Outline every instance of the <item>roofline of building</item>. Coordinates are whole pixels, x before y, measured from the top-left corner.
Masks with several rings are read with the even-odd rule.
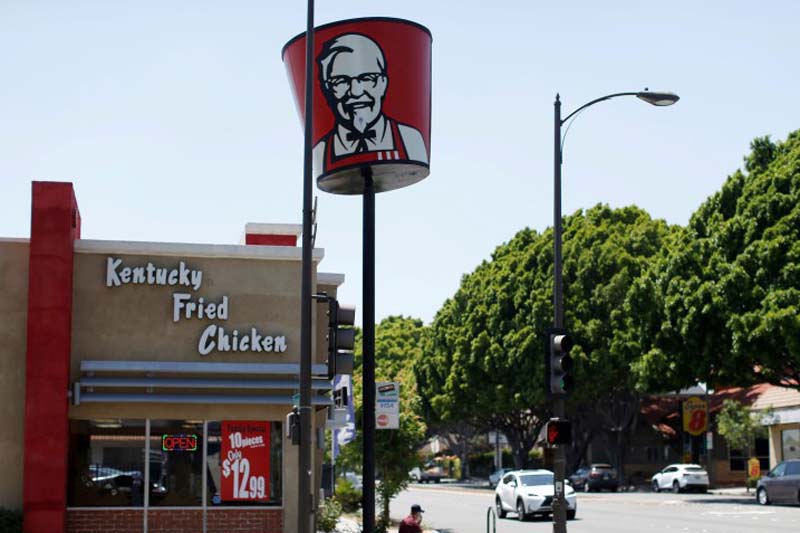
[[[317,275],[317,283],[327,285],[333,285],[337,287],[341,286],[345,281],[345,275],[340,273],[333,273],[319,272]]]
[[[275,260],[302,260],[302,248],[286,246],[260,246],[178,243],[166,243],[77,239],[75,243],[75,253],[103,253],[139,255],[225,258]],[[312,252],[313,260],[319,262],[324,258],[324,248],[315,248]]]

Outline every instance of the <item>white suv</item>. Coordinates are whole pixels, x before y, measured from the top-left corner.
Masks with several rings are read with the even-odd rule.
[[[498,517],[505,518],[507,512],[516,512],[518,520],[523,521],[534,514],[552,514],[552,504],[554,493],[554,473],[548,470],[522,470],[508,473],[503,476],[496,488],[495,506]],[[565,483],[565,496],[568,508],[567,513],[567,519],[574,519],[576,514],[576,496],[573,488]]]
[[[652,488],[653,492],[658,492],[662,490],[671,490],[676,493],[685,490],[698,490],[701,492],[706,492],[709,486],[709,482],[708,475],[704,468],[699,465],[693,464],[674,464],[668,466],[661,471],[655,474],[652,478]]]

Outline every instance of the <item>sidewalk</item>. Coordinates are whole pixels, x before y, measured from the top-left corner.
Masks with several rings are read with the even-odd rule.
[[[361,524],[349,518],[341,518],[337,524],[336,533],[361,533],[362,529]],[[398,527],[390,527],[388,531],[390,533],[398,533]],[[425,529],[422,533],[439,533],[435,530]]]
[[[732,496],[749,496],[755,498],[756,494],[755,488],[751,488],[748,494],[746,487],[725,487],[721,488],[709,489],[708,493],[710,494]]]

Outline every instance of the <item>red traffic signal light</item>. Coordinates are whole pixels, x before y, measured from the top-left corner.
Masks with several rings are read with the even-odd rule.
[[[548,421],[546,428],[546,437],[549,445],[563,445],[571,443],[571,424],[568,420],[552,419]]]

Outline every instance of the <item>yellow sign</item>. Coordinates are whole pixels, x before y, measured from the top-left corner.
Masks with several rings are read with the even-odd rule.
[[[683,430],[693,436],[699,436],[706,432],[708,427],[708,407],[707,402],[698,397],[689,397],[683,403]]]
[[[748,474],[749,478],[754,479],[761,477],[760,464],[759,459],[755,458],[750,458],[748,462]]]

